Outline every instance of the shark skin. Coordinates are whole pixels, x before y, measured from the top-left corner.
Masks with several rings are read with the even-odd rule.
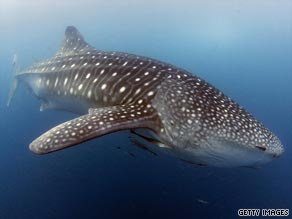
[[[182,69],[160,61],[145,57],[121,52],[100,51],[88,44],[76,28],[68,25],[65,32],[65,37],[58,52],[50,59],[34,64],[30,67],[16,74],[15,81],[27,84],[42,102],[41,110],[49,108],[65,110],[81,114],[81,116],[52,128],[33,141],[29,147],[31,151],[37,154],[45,154],[66,148],[89,140],[107,134],[122,130],[144,130],[145,134],[139,134],[147,147],[154,151],[164,152],[193,164],[228,167],[243,166],[259,166],[280,156],[284,150],[280,140],[260,122],[255,119],[252,115],[235,102],[213,86],[201,78]],[[18,85],[14,83],[13,90]]]

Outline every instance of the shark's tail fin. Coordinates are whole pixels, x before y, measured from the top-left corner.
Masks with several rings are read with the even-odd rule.
[[[18,80],[16,76],[19,70],[18,58],[17,54],[14,54],[12,62],[13,68],[13,80],[10,88],[7,104],[7,108],[10,105],[11,101],[14,96],[16,90],[18,86]]]

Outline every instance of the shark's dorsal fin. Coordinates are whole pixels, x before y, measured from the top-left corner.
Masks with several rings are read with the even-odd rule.
[[[64,56],[82,54],[84,53],[85,54],[93,50],[95,50],[95,48],[91,46],[85,41],[83,37],[77,29],[73,26],[68,26],[65,31],[65,37],[62,43],[60,48],[56,54],[56,56]]]

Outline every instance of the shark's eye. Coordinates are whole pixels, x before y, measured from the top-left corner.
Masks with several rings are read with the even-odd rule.
[[[254,146],[257,148],[263,151],[266,151],[266,148],[263,146]]]

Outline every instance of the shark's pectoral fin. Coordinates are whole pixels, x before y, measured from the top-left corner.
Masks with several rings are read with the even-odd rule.
[[[103,135],[121,130],[136,128],[148,128],[155,132],[159,129],[160,122],[153,108],[145,110],[141,105],[125,105],[121,106],[116,106],[97,109],[90,109],[89,114],[84,115],[72,120],[68,121],[53,128],[42,135],[30,144],[30,150],[38,154],[43,154],[66,148],[97,137]]]

